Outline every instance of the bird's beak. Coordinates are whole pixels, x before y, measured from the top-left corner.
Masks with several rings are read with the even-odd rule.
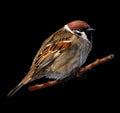
[[[90,32],[90,33],[96,30],[92,28],[88,28],[86,31],[86,32]]]

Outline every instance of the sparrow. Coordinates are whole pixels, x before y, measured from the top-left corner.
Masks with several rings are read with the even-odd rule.
[[[94,30],[94,29],[90,27],[90,26],[87,22],[80,20],[75,20],[70,22],[69,22],[50,36],[50,37],[45,40],[35,56],[28,72],[26,75],[17,86],[10,91],[7,96],[11,96],[15,94],[20,88],[29,83],[36,80],[41,78],[44,77],[49,78],[47,79],[61,80],[74,74],[75,69],[80,68],[85,62],[92,48],[92,33]]]

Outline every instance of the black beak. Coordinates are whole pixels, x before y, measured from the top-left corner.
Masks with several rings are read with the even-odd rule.
[[[92,28],[88,28],[87,30],[86,28],[86,32],[90,33],[96,30]]]

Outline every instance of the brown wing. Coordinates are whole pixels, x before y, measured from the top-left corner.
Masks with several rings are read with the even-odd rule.
[[[69,39],[72,35],[72,34],[64,29],[60,29],[62,30],[59,30],[52,35],[46,40],[45,41],[42,45],[35,57],[30,68],[30,70],[26,76],[25,76],[21,82],[23,83],[27,83],[33,80],[32,78],[34,78],[43,68],[51,63],[58,57],[59,57],[60,54],[71,45],[71,41],[69,41]],[[38,78],[40,78],[45,75],[40,75],[42,76]]]
[[[52,35],[46,40],[44,41],[41,47],[38,52],[34,58],[33,62],[32,63],[31,68],[41,66],[44,64],[44,66],[49,59],[49,62],[51,62],[50,59],[53,60],[51,59],[55,58],[56,55],[58,55],[58,50],[59,52],[59,53],[64,50],[68,47],[69,47],[71,42],[69,41],[67,42],[72,35],[71,33],[67,31],[63,28],[59,30]]]
[[[38,72],[46,66],[53,62],[57,57],[59,57],[60,54],[71,45],[71,42],[68,42],[60,41],[58,42],[57,42],[53,44],[52,43],[49,47],[48,45],[48,48],[46,48],[36,61],[35,63],[36,67],[37,68],[35,73],[37,73]]]

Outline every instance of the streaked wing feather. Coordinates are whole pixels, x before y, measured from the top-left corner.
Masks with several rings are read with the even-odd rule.
[[[71,42],[64,42],[65,39],[65,41],[68,40],[71,36],[72,34],[71,33],[66,31],[66,30],[62,28],[60,29],[53,34],[46,40],[44,41],[41,47],[38,52],[34,58],[33,62],[32,63],[31,68],[40,66],[47,62],[47,61],[49,61],[44,59],[49,59],[50,61],[50,58],[52,62],[53,58],[55,58],[54,55],[55,53],[59,51],[60,52],[68,47],[69,47],[69,46]],[[56,35],[57,33],[57,37]],[[67,38],[64,38],[65,37]],[[61,43],[58,43],[59,42]]]
[[[38,66],[35,73],[36,73],[42,69],[46,66],[51,63],[58,57],[59,57],[59,56],[62,52],[63,51],[68,48],[71,44],[71,42],[65,42],[59,41],[61,42],[56,42],[56,43],[49,46],[47,54],[45,51],[45,54],[43,50],[43,53],[40,57],[36,63]]]

